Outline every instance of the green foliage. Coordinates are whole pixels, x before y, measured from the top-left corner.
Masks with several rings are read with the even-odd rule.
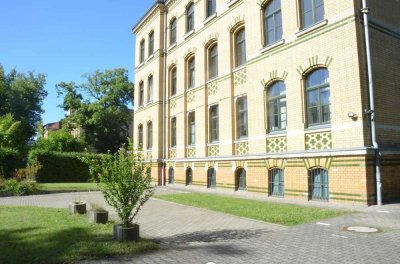
[[[36,193],[38,190],[37,185],[35,182],[27,181],[18,181],[15,179],[9,179],[0,183],[0,192],[13,195],[16,196],[30,195]]]
[[[38,171],[36,180],[39,182],[47,182],[51,183],[64,182],[87,182],[91,180],[91,174],[90,176],[88,165],[81,161],[81,157],[89,157],[95,160],[100,156],[96,154],[83,153],[63,152],[58,152],[42,150],[35,150],[30,152],[29,158],[29,162],[38,161],[42,166]]]
[[[32,72],[26,73],[19,73],[15,70],[11,70],[9,74],[5,73],[3,68],[0,64],[0,117],[11,113],[15,121],[20,122],[17,133],[13,134],[12,139],[13,143],[18,151],[25,154],[27,151],[27,141],[34,136],[36,132],[36,125],[40,120],[40,116],[43,111],[41,106],[44,98],[46,97],[47,93],[44,88],[45,82],[45,75],[41,74],[36,75]]]
[[[32,162],[31,164],[27,164],[29,165],[25,168],[18,169],[15,171],[14,178],[18,180],[19,181],[27,180],[30,181],[36,181],[36,178],[38,170],[43,166],[37,162]]]
[[[83,139],[74,137],[65,129],[61,129],[56,131],[48,131],[48,138],[41,137],[32,145],[32,150],[40,149],[41,150],[48,151],[71,152],[79,152],[85,150],[86,144]]]
[[[14,150],[6,149],[1,149],[0,147],[0,176],[2,176],[6,178],[8,178],[12,177],[14,172],[16,168],[19,168],[25,166],[25,163],[22,158],[20,153],[18,151]]]
[[[129,123],[132,118],[131,113],[127,106],[133,99],[133,84],[129,82],[127,69],[115,69],[113,70],[97,71],[93,74],[87,74],[83,76],[87,80],[85,84],[77,85],[72,82],[68,83],[62,82],[56,86],[59,94],[64,96],[64,100],[62,106],[66,111],[73,113],[66,118],[66,125],[69,129],[78,128],[83,128],[85,141],[100,152],[105,153],[109,150],[113,152],[117,151],[120,146],[127,142]],[[84,100],[80,91],[86,95]]]
[[[143,158],[140,153],[137,154],[122,147],[114,155],[104,155],[99,159],[92,159],[88,157],[83,157],[82,160],[89,165],[90,171],[93,176],[98,178],[98,183],[106,201],[109,205],[115,208],[124,226],[128,226],[132,221],[139,211],[141,207],[154,193],[154,188],[151,184],[150,166],[143,162]]]

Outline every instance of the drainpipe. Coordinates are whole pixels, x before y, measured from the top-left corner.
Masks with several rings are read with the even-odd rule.
[[[375,163],[376,169],[375,167],[376,185],[376,191],[377,205],[382,205],[381,179],[380,164],[380,154],[379,147],[376,136],[375,108],[374,103],[374,91],[373,80],[371,59],[370,42],[369,32],[368,17],[369,9],[367,6],[367,0],[362,0],[362,7],[361,12],[363,15],[364,32],[365,36],[365,42],[367,62],[368,79],[369,95],[369,99],[370,109],[365,112],[370,116],[371,132],[371,139],[372,143],[375,153]]]
[[[164,178],[165,180],[165,169],[166,147],[166,123],[166,82],[167,78],[166,77],[167,71],[166,66],[167,68],[167,17],[168,11],[166,6],[164,6],[165,10],[164,17],[164,30],[163,51],[164,58],[163,77],[163,82],[162,103],[162,163],[161,182],[161,186],[165,186]]]

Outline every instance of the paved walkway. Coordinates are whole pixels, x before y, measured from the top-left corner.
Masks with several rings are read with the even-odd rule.
[[[161,250],[133,257],[127,256],[109,260],[86,262],[82,263],[213,263],[217,264],[230,263],[400,263],[400,205],[396,204],[379,207],[354,207],[356,213],[315,223],[289,228],[281,226],[233,216],[155,199],[151,199],[144,207],[139,216],[142,237],[160,240]],[[63,194],[41,195],[24,197],[0,198],[0,205],[25,205],[55,207],[66,208],[69,202],[78,199],[77,194]],[[354,233],[344,230],[349,226],[367,226],[379,228],[381,232],[373,234]],[[103,204],[104,200],[99,192],[80,193],[80,200]],[[172,193],[178,190],[170,188],[158,188],[157,193]]]

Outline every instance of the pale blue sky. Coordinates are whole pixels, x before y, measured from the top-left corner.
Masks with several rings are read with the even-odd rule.
[[[132,27],[156,0],[13,0],[0,0],[0,62],[8,73],[13,67],[22,72],[33,71],[47,75],[46,89],[49,94],[45,100],[43,106],[45,112],[42,116],[44,123],[54,122],[65,116],[62,109],[58,107],[62,100],[56,96],[55,84],[64,81],[82,82],[81,74],[93,72],[97,69],[101,70],[122,67],[129,70],[130,80],[133,81],[134,53],[134,37],[131,32]]]

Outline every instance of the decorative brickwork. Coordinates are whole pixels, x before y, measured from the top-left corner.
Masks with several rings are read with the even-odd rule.
[[[287,138],[285,137],[276,137],[274,138],[268,138],[266,139],[267,153],[274,152],[286,152],[287,150]]]
[[[189,103],[194,101],[195,99],[195,93],[194,91],[191,91],[187,92],[187,102]]]
[[[174,99],[171,99],[170,102],[170,108],[173,109],[176,107],[176,101],[178,100]]]
[[[218,156],[219,154],[219,146],[209,146],[208,149],[208,156]]]
[[[331,132],[323,132],[319,133],[305,134],[305,146],[306,150],[314,150],[331,149],[332,147],[332,136]]]
[[[208,83],[207,87],[208,89],[208,94],[209,96],[217,93],[218,91],[218,83],[217,81],[213,81],[213,82]]]
[[[248,154],[249,150],[249,147],[248,142],[239,142],[241,143],[236,143],[236,155],[243,155]]]
[[[195,157],[196,155],[196,149],[194,148],[188,148],[187,151],[187,157]]]
[[[177,153],[176,149],[170,149],[170,153],[169,157],[172,158],[176,158],[177,157]]]
[[[246,72],[246,68],[244,68],[240,70],[235,72],[234,75],[234,86],[236,86],[241,85],[246,83],[247,76]]]
[[[152,158],[152,151],[147,151],[146,153],[145,160],[151,160]]]

